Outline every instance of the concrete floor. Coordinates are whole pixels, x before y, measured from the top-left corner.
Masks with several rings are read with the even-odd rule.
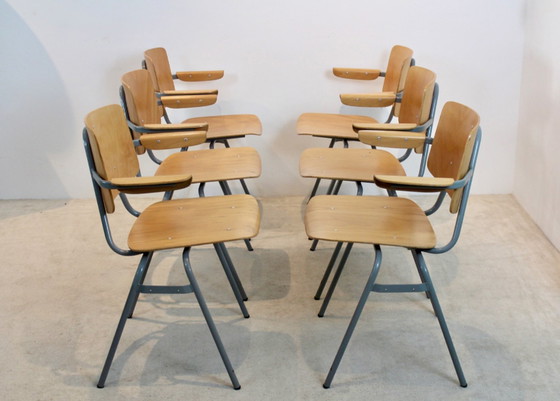
[[[247,253],[242,243],[229,244],[230,253],[249,296],[247,306],[252,318],[243,320],[212,247],[202,247],[192,250],[193,266],[243,389],[234,392],[193,295],[141,296],[134,318],[128,321],[104,390],[95,388],[96,383],[139,258],[115,255],[105,244],[94,201],[0,201],[0,241],[2,245],[0,327],[0,400],[110,400],[114,399],[273,400],[554,400],[560,391],[560,255],[511,196],[472,196],[459,245],[447,254],[426,256],[469,386],[460,388],[430,304],[422,294],[372,294],[330,389],[321,387],[372,265],[373,248],[356,245],[325,317],[317,318],[320,303],[312,298],[334,245],[324,242],[312,253],[301,222],[305,203],[302,197],[262,198],[263,214],[261,233],[252,241],[256,251]],[[379,280],[383,282],[417,281],[417,273],[407,252],[387,247]],[[155,256],[147,281],[157,284],[185,282],[178,251],[165,251]],[[120,209],[111,221],[121,227],[116,233],[117,241],[124,245],[131,219]],[[448,213],[435,218],[436,229],[443,239],[450,229]],[[140,208],[151,200],[142,198],[136,203]]]

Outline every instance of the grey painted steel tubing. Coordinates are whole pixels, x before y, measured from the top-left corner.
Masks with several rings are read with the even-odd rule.
[[[233,388],[237,390],[241,388],[221,339],[204,298],[201,292],[191,267],[189,257],[190,248],[185,248],[183,252],[183,262],[186,273],[193,289],[195,295],[211,333],[232,383]]]
[[[246,301],[248,300],[248,296],[247,296],[241,281],[240,280],[234,265],[224,243],[220,243],[217,245],[219,245],[223,253],[234,278],[243,300]]]
[[[319,317],[323,317],[331,298],[340,276],[353,246],[353,243],[349,242],[347,245],[334,276],[333,277],[331,284],[318,314]]]
[[[217,244],[213,244],[221,263],[234,294],[242,313],[245,318],[249,318],[250,316],[247,310],[242,297],[238,286],[235,280],[233,275],[229,264],[224,255],[219,243],[215,243]]]
[[[325,388],[329,388],[348,344],[370,293],[379,271],[382,258],[381,250],[379,246],[375,245],[376,254],[373,267],[363,292],[341,343],[323,386]]]
[[[319,300],[321,296],[327,281],[331,273],[333,267],[335,263],[341,248],[344,242],[338,242],[332,255],[328,265],[325,271],[319,286],[316,293],[314,297],[315,300]]]

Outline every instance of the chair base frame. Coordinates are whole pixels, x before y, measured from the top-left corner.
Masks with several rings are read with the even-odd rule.
[[[189,254],[190,246],[183,250],[183,263],[186,275],[190,284],[181,286],[166,286],[144,285],[144,281],[154,252],[143,253],[135,275],[113,339],[97,385],[98,389],[104,387],[115,354],[127,320],[131,318],[138,300],[140,293],[161,294],[194,293],[226,369],[234,389],[237,390],[241,388],[207,305],[191,267]],[[224,244],[213,244],[235,295],[244,317],[248,319],[249,315],[243,301],[246,296]]]
[[[381,266],[382,256],[381,247],[375,244],[375,258],[372,270],[338,350],[325,381],[322,387],[329,388],[353,333],[371,291],[384,293],[395,292],[425,292],[430,300],[441,329],[461,387],[467,387],[467,383],[448,328],[421,250],[413,249],[411,250],[422,284],[399,284],[393,285],[377,284],[376,280]],[[332,281],[329,290],[319,313],[320,317],[324,316],[327,307],[350,252],[352,248],[352,243],[348,243]],[[335,254],[339,253],[342,243],[338,242]],[[334,254],[329,265],[329,274],[335,258]],[[315,299],[322,291],[323,283],[322,281]]]

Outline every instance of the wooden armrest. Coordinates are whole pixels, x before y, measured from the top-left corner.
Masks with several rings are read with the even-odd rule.
[[[368,94],[341,94],[340,99],[343,104],[351,106],[364,107],[387,107],[393,105],[395,102],[397,97],[395,93],[391,92],[380,92],[382,93]]]
[[[375,80],[381,75],[381,71],[377,69],[371,69],[349,68],[342,68],[336,67],[332,69],[335,76],[347,79],[366,80]]]
[[[209,94],[207,95],[191,95],[169,96],[164,96],[160,98],[161,103],[166,107],[171,108],[187,108],[207,106],[216,103],[217,99],[217,94]]]
[[[417,177],[415,177],[384,175],[374,175],[374,183],[381,188],[397,190],[403,190],[419,192],[439,192],[446,189],[456,181],[452,178]]]
[[[139,139],[141,145],[148,149],[156,150],[167,149],[174,149],[192,146],[204,143],[206,142],[206,133],[205,129],[200,131],[175,132],[169,133],[154,133],[141,135]]]
[[[152,133],[160,132],[179,131],[198,130],[202,129],[207,130],[208,128],[208,124],[204,122],[205,123],[190,123],[168,124],[146,124],[141,127],[154,132]]]
[[[182,189],[188,187],[192,181],[192,176],[188,174],[183,174],[181,175],[168,175],[144,177],[135,177],[115,178],[110,181],[110,184],[114,185],[120,192],[132,194],[138,194],[169,191]]]
[[[169,90],[161,92],[160,91],[160,95],[165,96],[189,95],[215,95],[219,94],[217,89],[213,89],[211,90]]]
[[[417,151],[422,149],[426,140],[426,136],[422,133],[411,132],[389,131],[358,131],[358,137],[361,142],[372,146],[407,149],[416,149]]]
[[[362,130],[369,130],[390,131],[409,131],[415,129],[417,126],[417,124],[411,123],[353,123],[353,128],[356,133]]]
[[[224,75],[224,70],[209,70],[207,71],[184,71],[176,72],[176,76],[179,80],[184,81],[190,82],[201,81],[207,81],[221,79]]]

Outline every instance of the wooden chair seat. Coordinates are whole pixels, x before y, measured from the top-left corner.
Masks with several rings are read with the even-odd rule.
[[[187,172],[192,176],[192,183],[198,183],[224,181],[247,178],[255,178],[260,176],[261,172],[261,160],[255,148],[245,147],[227,148],[205,149],[174,153],[167,157],[163,161],[156,171],[155,175],[173,175]]]
[[[236,115],[222,115],[203,117],[190,118],[182,122],[185,123],[193,123],[208,122],[207,141],[240,137],[247,135],[262,135],[262,125],[260,120],[256,115],[248,114],[238,114]]]
[[[304,151],[300,158],[300,176],[310,178],[319,178],[350,181],[374,182],[374,174],[392,175],[405,175],[404,169],[399,161],[390,153],[384,150],[370,149],[315,148],[309,148]]]
[[[353,128],[353,123],[378,123],[378,121],[371,117],[358,115],[332,114],[326,113],[304,113],[298,118],[296,127],[298,135],[310,135],[318,137],[353,140],[358,140],[358,135]]]
[[[159,202],[151,205],[138,217],[130,232],[128,239],[128,244],[131,250],[139,252],[147,252],[165,249],[180,248],[252,238],[257,235],[260,223],[259,207],[256,199],[248,195],[232,195],[226,196],[174,200]]]
[[[430,249],[436,246],[436,237],[433,229],[428,219],[422,209],[410,199],[394,197],[348,196],[335,196],[321,195],[313,198],[308,204],[305,219],[305,224],[307,235],[314,239],[353,243],[361,243],[398,246],[417,249]]]

